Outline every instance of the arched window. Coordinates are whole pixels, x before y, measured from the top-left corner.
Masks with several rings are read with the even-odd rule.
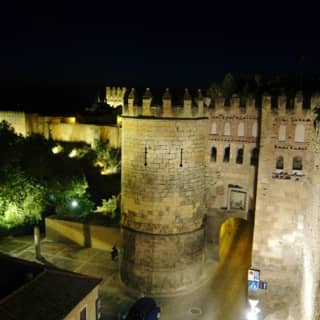
[[[223,161],[224,162],[229,162],[230,160],[230,145],[228,146],[226,146],[224,150]]]
[[[251,152],[250,163],[251,166],[257,166],[258,162],[258,150],[257,148],[253,148]]]
[[[224,130],[224,135],[229,136],[231,133],[231,128],[230,123],[225,123]]]
[[[278,136],[279,141],[285,141],[286,139],[286,126],[284,125],[280,125],[279,130],[279,138]]]
[[[213,122],[211,128],[211,134],[217,134],[217,126],[216,122]]]
[[[276,169],[281,170],[285,169],[284,168],[284,160],[283,156],[278,156],[276,159]]]
[[[295,170],[302,170],[303,168],[303,162],[301,157],[299,156],[297,156],[293,158],[292,169]]]
[[[239,122],[238,129],[238,136],[241,137],[239,136],[244,136],[244,124],[242,121],[240,124]]]
[[[243,158],[244,148],[242,144],[238,149],[237,152],[236,159],[236,163],[238,164],[242,164],[243,162]]]
[[[252,135],[253,137],[257,137],[258,133],[257,121],[256,120],[253,124],[252,129]]]
[[[298,124],[297,126],[296,124],[295,131],[295,137],[294,141],[297,142],[304,142],[304,140],[305,128],[303,124]]]
[[[216,147],[212,147],[211,150],[211,161],[216,162],[217,156],[217,151]]]

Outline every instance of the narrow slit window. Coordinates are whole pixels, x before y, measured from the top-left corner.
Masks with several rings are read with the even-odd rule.
[[[237,151],[236,162],[238,164],[243,164],[243,159],[244,149],[242,145],[241,147],[239,147]]]
[[[225,147],[224,151],[223,162],[229,162],[230,160],[230,146],[226,146],[228,147]]]
[[[250,163],[251,166],[257,166],[258,162],[258,150],[257,148],[253,148],[251,152]]]
[[[216,162],[217,156],[217,151],[216,147],[212,147],[211,152],[211,161]]]

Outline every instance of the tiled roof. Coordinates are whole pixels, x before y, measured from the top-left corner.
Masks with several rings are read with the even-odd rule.
[[[36,264],[44,269],[31,280],[20,287],[7,296],[0,300],[0,319],[29,320],[33,319],[42,320],[61,320],[65,316],[85,297],[100,283],[101,279],[91,277],[63,270],[50,268]],[[13,265],[17,263],[21,263],[22,260],[11,257]],[[3,257],[4,256],[0,255],[0,271]]]

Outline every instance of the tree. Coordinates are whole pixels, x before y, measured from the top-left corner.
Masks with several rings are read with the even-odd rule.
[[[64,215],[68,214],[73,216],[77,218],[82,218],[88,215],[93,209],[94,205],[90,198],[89,194],[87,192],[88,184],[86,178],[83,176],[72,176],[74,177],[69,177],[52,180],[48,187],[49,197],[50,201],[54,206],[58,215]]]
[[[96,140],[95,143],[96,159],[96,163],[102,166],[103,170],[105,171],[109,169],[114,172],[118,171],[118,167],[119,167],[121,156],[121,152],[119,148],[116,148],[111,146],[107,143],[104,142],[100,140]]]
[[[216,98],[223,95],[223,90],[221,86],[221,85],[216,82],[213,82],[209,87],[207,91],[207,96],[208,96],[213,99],[217,99]]]
[[[222,86],[223,95],[226,99],[230,99],[233,93],[234,94],[236,92],[237,88],[237,84],[234,77],[231,73],[227,73],[223,81]]]
[[[43,186],[33,178],[27,175],[25,171],[18,167],[5,166],[0,168],[1,183],[0,186],[0,223],[10,228],[20,224],[28,223],[32,224],[37,223],[41,220],[41,215],[45,208],[46,204],[46,192]]]

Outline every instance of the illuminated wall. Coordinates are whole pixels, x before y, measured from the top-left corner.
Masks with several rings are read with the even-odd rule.
[[[261,124],[260,149],[255,218],[252,264],[255,268],[261,269],[262,278],[269,282],[268,293],[263,296],[260,306],[264,315],[272,314],[275,319],[279,319],[275,314],[282,314],[281,319],[315,319],[315,295],[314,284],[318,282],[318,261],[319,251],[318,237],[319,230],[318,225],[319,217],[318,208],[319,202],[317,192],[312,192],[317,185],[314,162],[315,156],[312,145],[314,133],[313,114],[311,110],[302,108],[302,97],[298,93],[294,100],[293,109],[287,108],[287,101],[285,96],[278,97],[277,108],[271,108],[271,96],[263,96]],[[316,100],[312,99],[311,108],[316,106]]]
[[[107,104],[113,107],[124,106],[124,97],[126,92],[126,88],[124,87],[111,87],[107,86],[106,89],[106,99]]]
[[[0,122],[5,121],[11,124],[11,126],[15,129],[16,133],[21,134],[25,137],[28,133],[26,119],[26,115],[24,112],[6,111],[0,111]]]
[[[197,282],[201,276],[204,250],[204,238],[203,219],[205,211],[204,201],[206,140],[208,119],[203,110],[203,102],[199,101],[197,106],[191,108],[191,100],[185,100],[184,107],[177,110],[171,106],[171,100],[168,91],[163,99],[162,105],[155,108],[151,108],[151,96],[145,96],[142,107],[135,107],[130,100],[129,105],[124,111],[122,122],[122,178],[121,182],[122,198],[123,256],[121,267],[121,279],[130,287],[142,292],[157,293],[177,292]],[[152,113],[157,116],[150,117]]]

